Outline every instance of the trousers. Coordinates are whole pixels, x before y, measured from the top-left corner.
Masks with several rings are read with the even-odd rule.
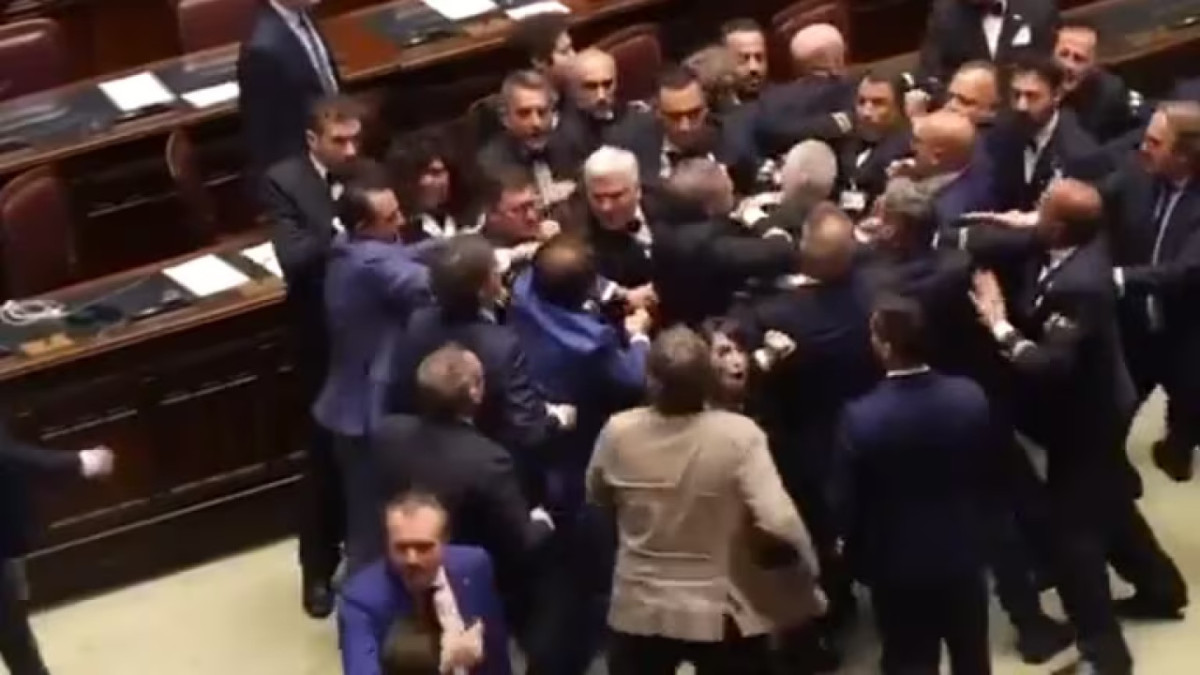
[[[0,656],[11,675],[48,675],[48,670],[44,664],[34,635],[31,628],[26,604],[25,582],[19,561],[13,560],[0,560]]]

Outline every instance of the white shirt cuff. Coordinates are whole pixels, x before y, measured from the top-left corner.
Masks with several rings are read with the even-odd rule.
[[[78,456],[80,461],[81,473],[83,477],[90,478],[98,476],[104,473],[104,460],[100,453],[92,449],[79,451]]]
[[[759,348],[753,354],[754,360],[760,370],[764,372],[769,371],[774,364],[775,359],[771,352],[764,348]]]
[[[1117,290],[1118,295],[1124,295],[1125,291],[1125,277],[1123,268],[1118,267],[1113,269],[1113,280]]]
[[[636,334],[631,334],[629,340],[631,344],[636,343],[641,343],[648,344],[652,341],[650,339],[647,335],[640,333],[634,333]]]
[[[612,302],[620,291],[620,287],[617,283],[610,281],[604,281],[604,286],[600,293],[599,300],[601,304],[606,305]]]
[[[996,340],[1000,342],[1004,342],[1010,338],[1017,330],[1007,321],[1002,321],[992,326],[992,332]]]

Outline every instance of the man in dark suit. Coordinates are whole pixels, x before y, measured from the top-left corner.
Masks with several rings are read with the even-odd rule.
[[[363,447],[369,469],[358,486],[372,502],[368,523],[371,541],[366,541],[375,557],[383,552],[379,518],[382,506],[399,494],[413,490],[429,491],[445,506],[454,524],[453,542],[485,548],[496,565],[502,590],[520,581],[519,574],[528,567],[535,549],[545,541],[553,526],[541,509],[531,512],[523,495],[511,454],[475,429],[473,421],[483,400],[485,386],[483,366],[475,355],[454,343],[434,351],[421,362],[416,371],[416,415],[393,415],[384,418],[371,434],[369,448]]]
[[[306,115],[315,102],[323,97],[338,93],[341,88],[341,80],[332,50],[321,35],[309,11],[320,0],[262,0],[250,36],[241,43],[237,68],[242,126],[252,177],[258,177],[272,165],[305,150]]]
[[[1026,456],[1013,442],[1011,404],[1003,360],[996,354],[992,338],[981,326],[968,296],[973,268],[971,257],[965,251],[930,249],[926,237],[933,214],[931,197],[910,179],[893,179],[878,202],[878,223],[873,229],[873,240],[859,267],[859,279],[872,299],[897,294],[916,300],[922,310],[927,359],[939,372],[968,377],[980,384],[988,395],[993,428],[986,444],[975,445],[976,461],[985,467],[986,484],[983,540],[987,547],[988,562],[996,580],[996,592],[1017,633],[1017,648],[1026,663],[1043,663],[1073,643],[1073,631],[1052,619],[1043,611],[1030,569],[1028,543],[1022,539],[1017,516],[1028,512],[1026,482],[1036,479]]]
[[[642,181],[649,183],[668,179],[681,161],[688,158],[707,157],[724,165],[740,188],[747,189],[753,185],[757,170],[757,162],[753,149],[745,147],[734,134],[729,133],[711,113],[703,88],[694,74],[683,67],[673,66],[667,68],[659,77],[655,116],[632,116],[614,129],[611,138],[612,144],[629,150],[637,156]]]
[[[1116,620],[1106,569],[1106,560],[1135,587],[1149,589],[1182,580],[1135,505],[1141,484],[1123,448],[1135,407],[1134,391],[1122,356],[1117,324],[1117,304],[1107,243],[1098,233],[1103,211],[1100,195],[1091,185],[1065,178],[1052,184],[1040,203],[1030,249],[1013,251],[1026,260],[1024,279],[1010,313],[1003,290],[991,272],[977,273],[972,296],[982,319],[1010,361],[1016,381],[1017,427],[1046,451],[1050,516],[1054,530],[1049,542],[1063,604],[1076,629],[1083,662],[1082,672],[1126,675],[1132,672],[1132,658]]]
[[[839,480],[847,556],[859,579],[869,586],[883,645],[882,673],[937,672],[943,642],[949,653],[951,673],[990,674],[988,639],[988,595],[984,562],[984,472],[977,453],[991,445],[991,423],[988,402],[981,388],[969,379],[943,375],[929,368],[921,307],[915,300],[891,296],[877,300],[870,321],[871,343],[886,373],[886,379],[867,394],[847,404],[843,417],[844,447]]]
[[[260,198],[262,207],[270,221],[271,237],[287,286],[286,306],[299,390],[306,409],[311,406],[324,382],[329,359],[329,351],[323,299],[326,262],[335,233],[343,229],[335,214],[334,198],[340,194],[358,152],[362,120],[357,105],[347,99],[334,97],[322,100],[313,107],[306,133],[307,149],[270,167],[263,182]],[[339,563],[344,524],[340,479],[330,437],[316,424],[307,440],[306,492],[300,538],[300,560],[303,573],[304,607],[311,616],[324,618],[333,610],[333,597],[329,582]]]
[[[738,104],[743,106],[758,100],[769,86],[768,76],[770,68],[766,34],[759,23],[753,19],[745,18],[737,18],[726,22],[720,27],[721,43],[732,52],[736,59],[736,69],[735,92]]]
[[[751,334],[751,347],[760,355],[767,331],[778,331],[795,342],[795,349],[778,363],[758,363],[767,374],[763,379],[762,423],[771,441],[771,449],[786,489],[806,516],[821,563],[822,583],[830,600],[833,623],[853,609],[853,596],[836,545],[838,534],[826,495],[837,436],[837,419],[846,401],[865,392],[878,378],[878,368],[871,351],[867,325],[868,311],[852,273],[856,247],[851,220],[830,203],[822,203],[811,209],[798,245],[801,273],[782,279],[783,289],[747,307],[738,316]],[[823,644],[821,659],[831,658],[827,645]]]
[[[339,644],[344,675],[381,675],[381,656],[390,631],[400,621],[408,621],[440,649],[439,672],[465,672],[474,675],[511,675],[506,624],[487,552],[476,547],[445,544],[451,524],[446,511],[433,495],[411,492],[389,502],[384,516],[386,529],[386,556],[349,579],[341,590],[338,612]]]
[[[613,131],[631,117],[652,115],[642,102],[622,102],[617,99],[618,74],[615,61],[607,52],[595,48],[582,51],[574,59],[566,87],[568,97],[562,108],[558,132],[572,148],[572,159],[575,166],[582,164],[591,153],[610,142]]]
[[[564,136],[556,120],[557,92],[544,76],[534,71],[519,71],[508,76],[501,87],[501,118],[504,129],[479,150],[477,160],[480,170],[486,175],[492,175],[515,168],[525,171],[531,178],[544,204],[554,204],[566,198],[572,189],[576,167],[573,163],[575,156],[568,138]]]
[[[405,222],[397,199],[385,180],[360,178],[348,185],[339,202],[339,219],[348,229],[334,240],[325,282],[325,309],[330,332],[331,358],[324,386],[312,409],[317,422],[334,437],[335,454],[343,481],[347,515],[346,553],[348,569],[353,572],[372,561],[377,547],[362,550],[361,543],[378,541],[377,509],[360,487],[370,474],[365,458],[369,411],[367,379],[369,367],[388,334],[402,329],[415,309],[432,303],[427,268],[413,257],[413,252],[400,241],[399,232]],[[352,530],[366,523],[365,533]]]
[[[984,136],[991,130],[1003,103],[1000,90],[1000,75],[995,64],[988,61],[970,61],[962,65],[953,75],[947,87],[945,104],[942,109],[968,117],[975,126],[979,135]]]
[[[844,38],[834,26],[827,24],[816,24],[802,28],[791,40],[790,49],[799,77],[789,84],[773,88],[761,99],[755,124],[755,133],[760,154],[764,157],[779,157],[800,141],[813,138],[829,142],[839,141],[852,131],[852,111],[855,98],[855,82],[845,75],[846,48]]]
[[[1081,127],[1100,143],[1107,143],[1127,134],[1141,126],[1142,98],[1136,91],[1129,90],[1121,78],[1098,65],[1097,54],[1099,36],[1096,28],[1087,22],[1067,20],[1058,30],[1054,56],[1065,76],[1063,83],[1065,93],[1063,107],[1074,112]]]
[[[30,625],[26,606],[27,594],[20,559],[28,552],[34,520],[29,492],[31,480],[45,475],[65,476],[73,474],[89,479],[103,478],[112,472],[114,458],[111,450],[102,446],[71,453],[55,451],[24,443],[12,437],[5,425],[0,424],[0,658],[12,675],[49,675]]]
[[[492,246],[478,236],[465,236],[447,241],[431,266],[431,279],[437,306],[417,310],[413,315],[392,359],[393,386],[387,411],[403,413],[415,411],[416,402],[414,374],[419,363],[429,354],[449,342],[455,342],[474,353],[484,365],[485,381],[493,384],[487,387],[475,421],[481,433],[499,443],[512,454],[530,489],[540,494],[540,452],[555,434],[574,425],[575,411],[571,406],[548,404],[541,391],[530,378],[524,350],[512,329],[495,322],[495,306],[504,290]]]
[[[1183,102],[1163,104],[1152,118],[1141,145],[1141,166],[1129,165],[1121,174],[1112,200],[1115,231],[1116,280],[1124,312],[1123,335],[1139,398],[1145,398],[1156,385],[1162,384],[1168,396],[1167,436],[1154,447],[1154,461],[1174,480],[1191,479],[1194,449],[1200,441],[1200,320],[1194,308],[1200,295],[1200,103]]]
[[[835,188],[841,208],[853,216],[860,217],[868,213],[876,197],[883,192],[888,179],[887,169],[892,162],[901,158],[909,151],[911,140],[904,115],[903,103],[898,83],[892,79],[875,76],[868,73],[858,83],[851,133],[838,144],[838,182]]]
[[[921,50],[919,70],[924,77],[944,81],[967,61],[982,60],[1005,64],[1018,54],[1031,52],[1049,54],[1053,46],[1059,17],[1057,2],[1053,0],[938,0],[932,7]]]
[[[1074,112],[1061,107],[1064,77],[1062,69],[1050,58],[1022,58],[1013,63],[1010,88],[1012,114],[989,140],[988,148],[993,164],[998,206],[1002,210],[1032,211],[1049,182],[1063,176],[1096,182],[1112,171],[1110,161],[1093,138],[1080,126]]]

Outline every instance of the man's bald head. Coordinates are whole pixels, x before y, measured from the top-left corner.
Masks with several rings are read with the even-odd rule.
[[[1098,190],[1090,184],[1074,179],[1059,179],[1052,182],[1043,193],[1039,206],[1038,236],[1049,246],[1058,248],[1084,244],[1095,235],[1103,216],[1103,200]]]
[[[607,52],[592,47],[577,54],[572,63],[570,74],[570,92],[577,106],[582,110],[602,119],[608,119],[613,116],[616,102],[617,68],[614,58]]]
[[[968,117],[977,126],[985,126],[993,122],[1000,104],[999,76],[994,63],[983,61],[973,61],[962,65],[955,73],[947,89],[947,99],[945,109]]]
[[[975,127],[967,117],[953,112],[942,110],[930,114],[916,120],[913,125],[913,147],[915,158],[922,172],[931,175],[962,170],[969,163],[974,151],[976,135]]]
[[[832,203],[822,202],[811,210],[804,224],[799,244],[802,272],[821,281],[832,281],[843,278],[851,269],[856,242],[854,236],[854,226],[852,220]]]
[[[821,23],[804,27],[795,34],[790,43],[790,52],[800,74],[841,74],[845,67],[846,44],[841,33],[833,24]]]

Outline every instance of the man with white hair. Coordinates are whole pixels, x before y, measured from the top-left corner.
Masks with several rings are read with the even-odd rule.
[[[852,130],[855,83],[845,75],[845,42],[837,28],[829,24],[816,24],[802,28],[793,38],[790,47],[798,78],[790,84],[773,89],[764,95],[756,126],[756,136],[760,149],[765,156],[778,156],[802,140],[813,138],[829,141],[840,139]]]
[[[780,230],[798,237],[811,208],[821,201],[830,199],[838,174],[838,163],[833,149],[826,143],[816,140],[806,140],[795,145],[786,155],[781,166],[779,179],[781,192],[759,196],[744,201],[738,211],[738,218],[761,231]]]

